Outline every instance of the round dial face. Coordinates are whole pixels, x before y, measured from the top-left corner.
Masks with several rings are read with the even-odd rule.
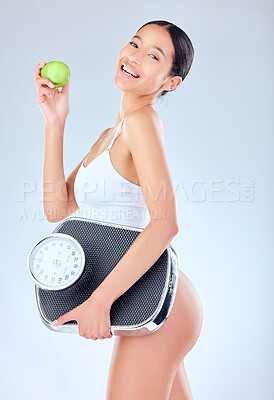
[[[58,290],[66,288],[72,285],[81,275],[83,271],[85,263],[85,255],[82,247],[76,239],[66,234],[56,233],[44,237],[34,244],[34,245],[29,253],[27,262],[29,274],[36,284],[42,288],[50,290]]]

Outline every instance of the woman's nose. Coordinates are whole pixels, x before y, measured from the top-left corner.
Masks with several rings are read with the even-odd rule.
[[[129,55],[129,61],[135,62],[136,64],[140,64],[142,56],[143,55],[139,52],[137,53],[136,51],[134,55]]]

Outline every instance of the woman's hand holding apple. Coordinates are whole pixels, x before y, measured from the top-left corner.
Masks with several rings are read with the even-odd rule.
[[[67,116],[69,112],[69,81],[62,87],[62,91],[59,91],[49,79],[41,77],[41,70],[46,63],[42,62],[36,66],[34,75],[36,83],[37,89],[37,102],[48,124],[53,125],[60,124],[64,124]]]

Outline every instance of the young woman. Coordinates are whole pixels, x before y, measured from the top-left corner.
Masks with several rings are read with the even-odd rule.
[[[63,165],[63,137],[65,121],[69,111],[69,81],[60,91],[52,87],[51,82],[39,74],[45,62],[36,65],[35,75],[38,92],[37,102],[46,119],[45,134],[45,150],[43,168],[43,183],[52,185],[49,196],[48,186],[43,189],[43,202],[45,215],[50,222],[60,221],[80,209],[97,212],[98,219],[144,228],[126,254],[88,300],[58,319],[56,325],[72,320],[77,320],[80,335],[89,339],[97,340],[111,337],[109,313],[112,303],[139,279],[159,257],[178,232],[178,226],[175,193],[164,149],[163,126],[155,107],[158,98],[176,89],[189,72],[194,54],[192,43],[186,33],[174,24],[164,21],[151,21],[142,26],[119,53],[114,80],[115,86],[122,91],[119,115],[114,128],[106,129],[66,180]],[[203,313],[200,297],[191,282],[180,269],[176,296],[169,316],[162,326],[151,334],[143,336],[116,336],[109,373],[106,400],[189,400],[193,398],[184,367],[184,358],[197,341],[202,327]],[[110,187],[113,201],[102,199],[100,190],[89,191],[83,200],[83,187],[95,177],[98,183],[103,178]],[[133,197],[127,200],[115,197],[114,186],[118,183],[130,190]],[[136,211],[132,219],[129,211]]]

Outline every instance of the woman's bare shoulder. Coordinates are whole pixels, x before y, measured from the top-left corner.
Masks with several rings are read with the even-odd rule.
[[[150,107],[143,107],[131,113],[125,118],[125,131],[129,131],[125,138],[130,141],[133,129],[126,129],[128,127],[138,127],[138,133],[134,128],[134,135],[138,134],[142,135],[141,131],[145,131],[149,130],[154,132],[160,137],[163,142],[164,138],[164,130],[163,123],[160,116],[155,110]]]
[[[95,141],[93,145],[95,145],[97,143],[101,142],[102,139],[106,136],[108,132],[111,128],[106,128],[99,136],[96,141]]]

